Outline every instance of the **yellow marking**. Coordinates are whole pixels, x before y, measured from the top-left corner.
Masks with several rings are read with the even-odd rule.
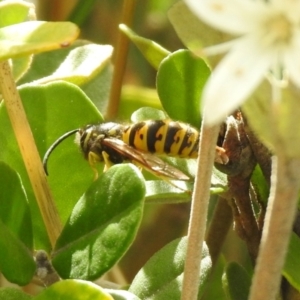
[[[174,141],[172,145],[171,146],[170,151],[172,155],[177,156],[179,152],[179,150],[183,141],[186,131],[185,129],[181,129],[177,131],[174,137]]]
[[[164,154],[164,147],[167,134],[168,127],[168,123],[160,127],[155,136],[155,137],[157,140],[155,142],[154,147],[157,154]],[[157,139],[161,136],[163,138],[160,140]]]
[[[123,132],[122,137],[123,142],[129,145],[129,140],[130,130],[131,132],[130,128],[127,127]]]
[[[147,139],[148,127],[146,123],[145,125],[135,132],[134,141],[134,146],[135,148],[146,152],[148,151],[147,143]]]

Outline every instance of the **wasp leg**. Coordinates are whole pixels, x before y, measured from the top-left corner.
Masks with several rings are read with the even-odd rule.
[[[104,151],[101,152],[103,153],[101,153],[105,164],[104,169],[103,173],[104,172],[106,172],[110,167],[114,165],[110,160],[109,157],[108,153]]]
[[[96,167],[96,164],[99,160],[99,156],[95,153],[91,151],[88,154],[88,161],[94,173],[94,179],[93,179],[95,182],[98,178],[98,171]]]

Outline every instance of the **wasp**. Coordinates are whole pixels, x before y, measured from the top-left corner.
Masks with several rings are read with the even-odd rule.
[[[178,169],[161,160],[157,155],[165,155],[184,158],[196,158],[198,154],[199,136],[199,131],[185,123],[165,119],[167,120],[149,120],[127,125],[111,122],[102,123],[95,125],[88,125],[83,128],[71,130],[63,135],[54,142],[47,151],[43,160],[44,169],[47,175],[47,162],[51,153],[63,140],[72,135],[76,134],[75,142],[80,146],[84,156],[89,162],[95,173],[95,180],[98,174],[95,166],[97,162],[104,161],[106,169],[112,165],[126,162],[131,162],[138,166],[147,170],[157,176],[169,180],[189,180],[190,178]]]

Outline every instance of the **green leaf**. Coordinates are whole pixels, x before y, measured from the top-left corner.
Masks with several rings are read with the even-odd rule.
[[[299,291],[300,291],[300,272],[299,274],[300,266],[299,254],[300,248],[300,238],[294,233],[292,233],[290,242],[288,250],[284,267],[282,272],[285,277],[293,287]]]
[[[190,51],[186,50],[178,50],[163,60],[158,71],[156,84],[158,93],[164,108],[172,120],[179,120],[190,124],[198,128],[200,127],[201,118],[200,115],[200,101],[203,87],[210,74],[210,70],[206,64],[202,59],[194,57]]]
[[[32,56],[31,55],[29,56],[25,56],[13,59],[12,62],[12,71],[14,79],[17,82],[21,77],[25,75],[25,74],[28,70],[31,64],[32,60]]]
[[[35,53],[46,51],[68,46],[77,36],[79,32],[77,27],[74,24],[66,22],[55,22],[29,21],[1,28],[0,29],[0,60],[5,60],[9,58],[14,58]]]
[[[86,83],[103,69],[107,65],[110,60],[112,54],[113,48],[109,45],[104,45],[88,44],[76,48],[70,51],[66,58],[55,71],[54,73],[48,76],[36,81],[35,84],[46,83],[57,80],[64,80],[75,84],[80,86]]]
[[[112,72],[111,63],[109,57],[110,46],[97,45],[88,43],[82,40],[77,40],[69,47],[35,55],[32,62],[31,67],[22,79],[20,80],[19,85],[34,82],[44,82],[48,80],[62,79],[71,82],[76,82],[86,94],[100,110],[105,110],[107,106]],[[88,58],[91,54],[93,61]],[[63,75],[60,77],[57,75]]]
[[[3,27],[27,21],[33,18],[33,5],[24,1],[16,1],[12,0],[14,1],[4,1],[0,2],[0,27]]]
[[[21,291],[20,289],[11,287],[4,287],[0,288],[0,299],[3,300],[28,300],[33,299],[33,297]]]
[[[34,297],[34,300],[52,300],[57,299],[80,300],[91,300],[89,299],[98,300],[113,300],[113,298],[103,289],[97,285],[91,282],[80,280],[64,280],[58,282],[43,290],[38,296]]]
[[[145,189],[144,182],[138,169],[131,164],[123,164],[111,167],[108,171],[103,174],[95,181],[81,198],[76,205],[56,244],[52,262],[55,268],[61,277],[66,278],[96,279],[108,270],[120,259],[130,246],[134,239],[142,217]]]
[[[187,242],[186,236],[185,238],[174,240],[153,256],[138,273],[134,279],[129,289],[129,291],[144,300],[148,300],[152,299],[159,300],[171,299],[173,300],[180,299],[182,282]],[[211,260],[208,252],[208,248],[204,245],[202,255],[201,270],[199,288],[199,300],[201,296],[211,269]]]
[[[32,227],[30,211],[26,195],[18,174],[6,164],[0,161],[0,205],[1,209],[0,212],[0,217],[2,221],[9,230],[31,251],[33,246]]]
[[[20,89],[20,94],[41,157],[43,157],[49,146],[59,137],[63,134],[68,131],[90,123],[96,123],[102,120],[102,116],[96,108],[81,90],[74,85],[64,82],[58,82],[45,85],[37,86],[28,86]],[[48,165],[49,175],[48,179],[62,222],[66,221],[75,203],[88,187],[92,181],[93,173],[89,165],[84,159],[80,153],[72,138],[70,138],[59,145],[59,146],[52,154],[49,160]],[[48,240],[31,185],[21,157],[20,152],[11,127],[4,103],[0,104],[0,138],[1,142],[0,153],[0,159],[6,162],[20,174],[29,202],[31,209],[35,243],[35,248],[49,250],[50,246]]]
[[[144,56],[152,66],[157,70],[162,60],[170,54],[170,52],[155,42],[153,41],[139,36],[124,24],[120,24],[119,27],[122,32],[126,34],[129,39],[137,46]]]
[[[133,294],[127,291],[122,290],[118,290],[106,289],[104,290],[106,291],[112,296],[114,300],[142,300]]]
[[[146,191],[147,189],[146,198],[146,203],[160,203],[164,204],[169,203],[178,203],[187,202],[191,200],[191,196],[192,184],[187,182],[179,181],[171,181],[175,183],[173,185],[163,180],[147,180],[146,183]]]
[[[0,220],[0,267],[1,271],[8,281],[21,285],[25,285],[29,283],[33,276],[36,268],[31,252],[28,249],[14,233]]]
[[[89,44],[87,41],[81,40],[77,40],[68,47],[61,48],[53,50],[54,51],[44,52],[38,53],[33,56],[33,60],[30,68],[23,78],[19,81],[18,85],[30,83],[38,80],[44,77],[47,77],[54,73],[66,59],[70,52],[75,49]]]
[[[31,4],[24,1],[2,1],[0,4],[0,27],[3,27],[23,22],[33,20],[35,16],[34,13],[34,6]],[[31,56],[24,56],[24,57],[12,60],[12,65],[13,75],[16,81],[27,71],[30,65],[31,60]]]
[[[139,122],[147,120],[163,120],[168,118],[168,116],[161,110],[150,107],[142,107],[135,111],[134,112],[131,117],[131,121],[134,122]]]
[[[251,278],[242,266],[241,266],[235,262],[230,262],[227,266],[224,274],[222,279],[223,283],[223,287],[226,293],[228,299],[235,300],[247,300],[250,288],[251,282]]]
[[[35,265],[31,253],[33,244],[32,237],[32,228],[30,211],[25,193],[19,177],[16,172],[3,162],[0,162],[0,204],[1,208],[0,213],[0,266],[1,271],[9,281],[23,285],[28,283],[31,279],[35,270]]]

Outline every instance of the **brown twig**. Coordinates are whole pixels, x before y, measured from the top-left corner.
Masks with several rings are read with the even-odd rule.
[[[257,221],[252,208],[251,201],[249,194],[250,184],[250,178],[245,179],[240,176],[233,176],[235,177],[228,176],[229,187],[238,210],[237,216],[235,216],[235,221],[238,228],[238,232],[240,237],[246,242],[248,250],[253,262],[254,262],[257,256],[261,236]]]
[[[124,35],[120,30],[118,33],[118,38],[117,45],[115,49],[115,53],[114,70],[111,89],[110,92],[110,97],[106,114],[106,119],[115,119],[118,113],[122,84],[124,74],[126,66],[127,57],[129,45],[129,41],[128,37]],[[129,26],[131,25],[134,13],[134,9],[136,4],[136,0],[125,0],[123,5],[121,23]]]
[[[257,256],[260,239],[260,232],[256,218],[252,207],[250,195],[250,178],[256,164],[256,161],[244,129],[243,117],[239,111],[233,116],[228,117],[226,121],[226,130],[223,130],[224,141],[219,141],[230,161],[225,165],[216,165],[219,169],[228,175],[228,192],[231,196],[232,200],[232,207],[236,230],[239,235],[246,243],[251,257],[254,263]]]
[[[17,140],[32,187],[50,240],[51,245],[54,247],[56,241],[61,231],[61,223],[53,200],[50,191],[35,142],[18,92],[10,68],[8,61],[0,62],[0,87],[5,103],[6,108]]]

